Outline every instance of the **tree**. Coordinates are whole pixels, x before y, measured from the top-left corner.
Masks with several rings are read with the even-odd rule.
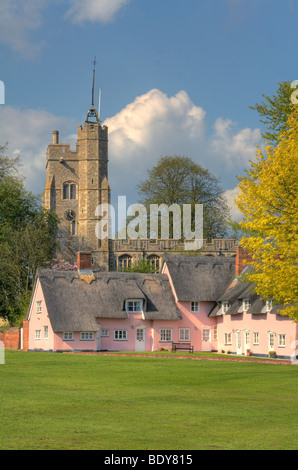
[[[128,272],[147,273],[154,273],[158,272],[158,270],[152,266],[152,265],[149,260],[139,260],[135,263],[130,266],[117,269],[121,272]]]
[[[5,154],[6,146],[1,146],[0,151],[0,250],[1,254],[0,273],[0,316],[9,319],[11,324],[15,324],[23,317],[30,298],[33,280],[38,267],[44,265],[51,260],[56,247],[55,234],[57,223],[57,217],[48,211],[42,209],[39,198],[25,189],[23,180],[18,171],[20,164],[19,159],[10,159]]]
[[[146,181],[142,182],[137,186],[138,192],[141,198],[140,201],[146,208],[149,214],[150,204],[164,204],[169,207],[174,204],[178,204],[181,208],[185,204],[191,204],[193,213],[195,204],[204,204],[204,238],[220,238],[226,235],[229,216],[229,211],[220,186],[218,179],[214,176],[206,169],[192,161],[189,157],[177,156],[165,156],[160,158],[156,166],[148,171],[148,177]],[[174,233],[170,231],[170,239]]]
[[[265,100],[259,104],[257,103],[253,106],[249,108],[257,111],[261,117],[260,122],[267,126],[267,130],[261,136],[272,145],[276,145],[277,144],[282,132],[288,128],[288,117],[293,112],[294,106],[292,102],[291,97],[294,91],[291,87],[291,82],[285,81],[280,83],[276,94],[271,97],[264,95],[262,95]]]
[[[239,223],[248,235],[243,237],[240,243],[247,251],[252,259],[251,264],[253,269],[245,276],[246,280],[254,282],[256,286],[256,292],[265,299],[273,299],[276,304],[283,306],[281,313],[290,317],[297,321],[298,317],[298,175],[298,111],[296,107],[288,118],[286,128],[278,137],[278,143],[276,147],[272,146],[266,146],[267,158],[258,150],[256,163],[251,163],[251,167],[247,172],[246,176],[240,178],[239,188],[241,192],[237,199],[237,203],[244,216],[243,221]]]

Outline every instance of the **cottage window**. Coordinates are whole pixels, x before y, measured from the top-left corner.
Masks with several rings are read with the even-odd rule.
[[[101,332],[101,336],[104,337],[109,337],[109,330],[107,329],[102,329]]]
[[[228,345],[232,344],[232,337],[231,333],[226,333],[224,334],[225,344]]]
[[[248,311],[246,310],[248,310],[250,306],[250,302],[249,299],[243,299],[242,303],[243,311],[246,312]]]
[[[143,300],[141,299],[139,300],[126,300],[126,311],[129,312],[141,312],[143,309]]]
[[[172,341],[172,329],[160,329],[160,341],[167,342],[165,341],[169,342]]]
[[[253,335],[253,341],[254,345],[259,345],[259,332],[254,332]]]
[[[218,328],[216,324],[213,328],[213,338],[214,340],[218,340]]]
[[[63,340],[66,341],[73,341],[74,337],[74,336],[73,332],[64,332],[63,335]]]
[[[48,326],[44,326],[44,339],[48,339]]]
[[[279,334],[278,337],[278,346],[281,347],[285,347],[286,345],[286,335],[284,334]]]
[[[36,311],[38,314],[42,313],[42,301],[37,301],[36,306]]]
[[[35,340],[40,340],[41,338],[41,330],[35,330]]]
[[[245,345],[248,346],[250,345],[250,333],[249,331],[245,331]]]
[[[223,301],[222,304],[222,312],[225,314],[228,310],[230,307],[230,303],[227,301]]]
[[[80,336],[80,340],[83,341],[92,341],[93,339],[93,332],[81,332]]]
[[[127,330],[114,330],[114,340],[117,341],[126,341],[127,339]]]
[[[199,312],[199,302],[197,301],[192,301],[191,304],[191,312]]]
[[[179,341],[190,341],[190,329],[188,328],[180,328],[179,331]]]

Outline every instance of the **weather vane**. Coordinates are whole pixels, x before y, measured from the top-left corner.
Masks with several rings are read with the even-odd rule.
[[[96,60],[96,56],[94,57],[93,66],[93,73],[92,92],[92,99],[91,106],[87,114],[87,117],[85,122],[92,122],[88,119],[91,118],[96,118],[97,122],[100,122],[99,117],[97,113],[96,109],[94,105],[94,95],[95,77],[95,72]]]

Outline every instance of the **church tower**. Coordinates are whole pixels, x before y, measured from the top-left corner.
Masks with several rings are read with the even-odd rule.
[[[47,178],[43,196],[43,207],[56,213],[59,219],[59,226],[57,234],[58,242],[60,246],[59,251],[63,259],[74,262],[78,251],[91,251],[94,268],[109,270],[110,266],[110,243],[108,239],[101,240],[97,238],[95,229],[100,217],[96,215],[96,210],[99,204],[110,204],[110,188],[108,182],[108,130],[107,126],[102,126],[94,104],[95,61],[94,60],[92,95],[92,101],[84,125],[78,126],[76,150],[72,151],[69,144],[59,144],[59,131],[53,131],[53,142],[48,146],[46,167],[47,173]]]

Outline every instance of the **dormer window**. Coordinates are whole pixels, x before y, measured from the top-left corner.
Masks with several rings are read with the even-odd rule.
[[[222,304],[222,312],[225,314],[228,310],[230,307],[230,303],[227,301],[223,301]]]
[[[142,312],[143,310],[143,299],[129,299],[127,300],[126,301],[126,311],[129,312]]]
[[[248,299],[243,299],[242,302],[242,308],[244,312],[247,312],[250,307],[250,300]]]
[[[272,310],[273,306],[273,299],[267,299],[266,302],[266,311],[270,312]]]

